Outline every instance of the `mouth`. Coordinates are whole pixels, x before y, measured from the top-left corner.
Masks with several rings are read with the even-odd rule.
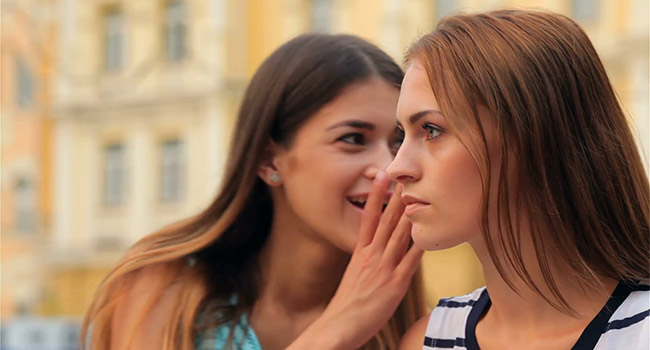
[[[402,199],[405,205],[406,205],[405,209],[405,213],[408,217],[409,216],[413,214],[420,209],[426,208],[431,204],[416,197],[407,194],[403,194]]]
[[[367,201],[367,195],[361,195],[359,196],[355,196],[347,197],[347,200],[354,206],[362,210],[364,209]],[[388,202],[390,198],[390,194],[387,194],[387,195],[382,205],[382,212],[386,209]]]

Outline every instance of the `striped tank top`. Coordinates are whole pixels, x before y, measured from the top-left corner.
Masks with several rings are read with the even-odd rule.
[[[646,285],[630,285],[620,282],[605,305],[585,329],[571,350],[612,350],[616,349],[637,350],[650,350],[650,288]],[[444,349],[467,350],[480,350],[475,333],[476,325],[480,319],[491,305],[491,301],[487,289],[482,287],[467,295],[443,299],[431,313],[425,335],[423,350]]]

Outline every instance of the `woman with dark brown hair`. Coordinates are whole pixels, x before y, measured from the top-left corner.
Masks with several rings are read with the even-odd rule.
[[[341,35],[304,35],[286,43],[265,60],[250,82],[241,106],[221,190],[212,204],[196,216],[163,229],[142,239],[125,256],[102,283],[84,320],[83,335],[85,349],[230,349],[255,350],[284,349],[323,312],[335,292],[357,242],[363,208],[374,179],[392,160],[396,151],[395,110],[403,73],[397,64],[377,47],[356,37]],[[393,306],[393,311],[360,345],[363,349],[394,350],[407,328],[425,313],[420,278],[414,275],[421,255],[416,249]]]
[[[360,311],[350,309],[365,288],[372,287],[379,299],[391,279],[379,280],[372,274],[385,259],[401,265],[400,258],[390,260],[391,244],[373,243],[388,232],[399,238],[408,226],[415,244],[424,250],[438,250],[469,242],[482,263],[486,286],[464,296],[442,299],[430,315],[417,322],[403,339],[401,349],[650,349],[650,293],[648,285],[650,270],[650,188],[633,135],[596,51],[585,33],[574,21],[562,15],[540,12],[506,10],[447,17],[412,47],[406,58],[407,70],[399,97],[397,120],[406,137],[387,171],[404,203],[387,207],[368,255],[360,259],[354,254],[339,290],[324,315],[313,324],[342,340],[330,349],[352,349],[365,340],[381,322],[379,309],[392,310],[395,301],[375,304]],[[377,202],[368,200],[365,227],[374,228],[380,214]],[[403,213],[410,223],[384,217],[398,217]],[[319,339],[313,328],[304,333]],[[334,326],[349,320],[345,328]],[[381,195],[384,184],[372,197]]]

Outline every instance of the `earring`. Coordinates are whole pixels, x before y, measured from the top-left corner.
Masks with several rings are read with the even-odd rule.
[[[270,177],[272,182],[276,183],[280,182],[280,176],[277,172],[273,172],[275,173],[272,173]]]

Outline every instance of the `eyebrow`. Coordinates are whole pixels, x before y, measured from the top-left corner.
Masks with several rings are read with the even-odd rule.
[[[442,116],[442,112],[438,110],[434,109],[430,109],[432,110],[425,110],[417,112],[411,115],[407,118],[410,124],[413,124],[423,117],[429,114],[438,114]],[[399,120],[397,122],[401,127],[401,124]]]
[[[370,130],[374,130],[376,128],[374,124],[365,121],[357,120],[346,120],[341,122],[340,122],[333,125],[327,128],[326,130],[330,130],[335,128],[347,126],[350,127]]]

